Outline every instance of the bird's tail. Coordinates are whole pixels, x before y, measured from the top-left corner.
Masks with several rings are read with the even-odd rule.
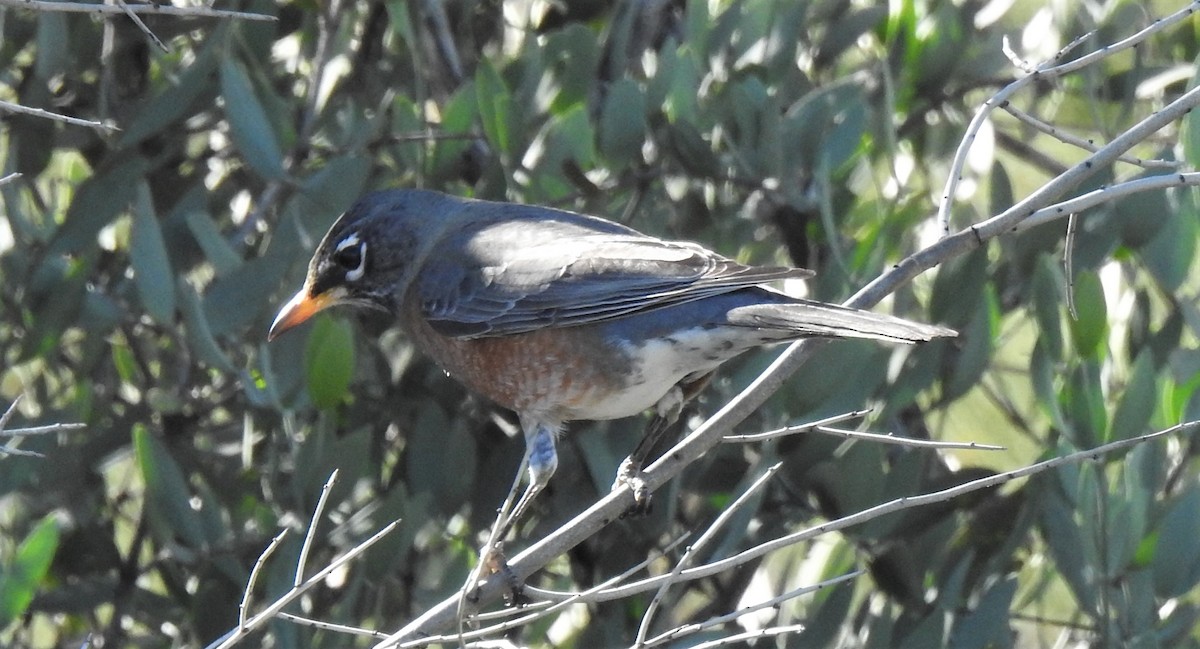
[[[787,338],[815,337],[836,338],[862,338],[904,343],[923,342],[934,338],[956,336],[957,332],[945,327],[915,322],[892,316],[835,305],[793,298],[787,302],[749,305],[736,308],[728,313],[731,324],[788,332]]]

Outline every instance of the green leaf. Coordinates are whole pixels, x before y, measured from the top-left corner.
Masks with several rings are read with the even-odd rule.
[[[47,514],[20,544],[11,562],[7,562],[0,574],[0,630],[23,616],[45,578],[58,547],[59,541],[58,523],[54,514]]]
[[[951,633],[949,646],[958,649],[983,649],[1008,645],[1011,641],[1009,613],[1018,584],[1018,579],[1010,577],[1001,580],[991,586],[970,612],[957,618]]]
[[[317,318],[309,337],[306,348],[306,365],[307,388],[314,405],[323,409],[332,408],[340,404],[347,398],[349,385],[353,376],[355,353],[353,332],[351,326],[346,320],[323,316]]]
[[[233,249],[226,240],[209,214],[201,211],[191,211],[186,214],[185,219],[189,230],[200,247],[217,276],[223,276],[235,270],[242,265],[243,260]]]
[[[475,95],[482,128],[487,138],[501,154],[511,154],[513,145],[512,119],[512,99],[510,91],[494,67],[485,59],[480,63],[475,76]]]
[[[598,64],[601,56],[601,50],[595,33],[582,24],[575,23],[547,35],[545,48],[547,71],[551,71],[558,88],[550,105],[550,112],[555,115],[580,107],[585,107],[589,94],[592,90]]]
[[[1158,537],[1153,556],[1153,570],[1156,590],[1162,598],[1179,597],[1191,591],[1200,581],[1200,555],[1196,551],[1196,543],[1200,536],[1200,487],[1192,483],[1179,497],[1163,519],[1157,530]]]
[[[966,393],[976,385],[988,366],[991,358],[995,333],[999,326],[1000,309],[994,289],[990,284],[984,287],[985,299],[979,301],[977,311],[965,328],[961,330],[959,338],[964,342],[956,357],[954,371],[946,382],[944,398],[951,401]]]
[[[1037,499],[1039,506],[1039,526],[1043,538],[1054,560],[1054,564],[1063,579],[1071,589],[1083,610],[1093,613],[1096,609],[1097,590],[1094,581],[1094,572],[1086,564],[1083,549],[1084,540],[1079,527],[1075,521],[1073,512],[1056,493],[1048,493]],[[1038,481],[1038,485],[1049,486],[1051,480]]]
[[[197,359],[206,365],[232,373],[236,371],[236,367],[220,347],[213,335],[198,294],[185,277],[178,277],[177,282],[177,293],[180,299],[180,308],[187,337],[189,350],[196,355]]]
[[[1086,358],[1097,358],[1103,351],[1102,347],[1107,333],[1107,312],[1104,294],[1098,275],[1090,271],[1079,271],[1074,282],[1074,299],[1077,316],[1069,322],[1077,353]]]
[[[1183,121],[1184,134],[1183,138],[1184,157],[1188,164],[1193,167],[1200,166],[1200,117],[1195,110],[1188,112]],[[1188,85],[1189,89],[1200,85],[1200,54],[1193,60],[1193,68],[1196,72]]]
[[[1194,190],[1182,189],[1175,194],[1178,200],[1162,215],[1146,214],[1143,218],[1157,218],[1163,222],[1154,237],[1141,248],[1139,258],[1162,286],[1163,291],[1175,292],[1188,280],[1190,271],[1196,259],[1197,242],[1200,238],[1200,210],[1197,206]],[[1194,112],[1188,114],[1188,119],[1195,119]]]
[[[244,68],[234,60],[227,58],[222,61],[220,68],[221,91],[225,101],[225,113],[229,122],[232,139],[248,165],[259,174],[268,179],[282,179],[285,174],[282,163],[283,154],[267,113],[258,97]]]
[[[299,186],[305,202],[310,203],[301,210],[301,222],[313,231],[324,232],[338,216],[349,208],[362,194],[370,174],[371,159],[361,155],[346,155],[328,160],[321,169],[302,181]]]
[[[78,252],[95,247],[97,234],[124,212],[134,197],[134,190],[150,166],[148,161],[140,156],[131,156],[122,162],[86,180],[76,189],[62,226],[56,233],[47,251],[48,256]]]
[[[721,167],[709,144],[692,123],[684,121],[680,121],[667,126],[667,142],[673,154],[680,164],[691,173],[705,177],[713,177],[719,175]]]
[[[599,126],[599,149],[604,156],[620,167],[639,161],[641,157],[641,148],[645,140],[646,124],[645,114],[646,110],[645,98],[637,83],[627,78],[613,83],[609,88],[601,110]]]
[[[199,548],[206,542],[198,514],[191,506],[191,494],[185,475],[168,450],[141,424],[135,424],[132,433],[136,462],[146,489],[146,503],[151,527],[161,540],[183,539],[190,547]]]
[[[1062,276],[1058,272],[1050,256],[1038,256],[1030,288],[1032,312],[1040,333],[1038,341],[1042,346],[1044,351],[1054,360],[1063,360],[1064,342],[1061,319],[1063,300],[1061,288],[1062,284]]]
[[[39,14],[37,20],[36,45],[33,49],[36,55],[33,70],[33,78],[42,83],[50,83],[52,78],[64,72],[70,64],[69,58],[71,49],[62,45],[69,42],[71,38],[66,17],[48,11],[45,15]]]
[[[133,207],[133,216],[130,240],[130,262],[134,271],[134,280],[141,300],[148,314],[160,324],[167,325],[173,323],[176,303],[174,289],[174,276],[158,220],[155,213],[149,188],[145,181],[138,182]]]
[[[1073,368],[1066,387],[1063,406],[1069,428],[1066,432],[1072,436],[1071,441],[1079,448],[1088,448],[1101,443],[1108,428],[1106,402],[1101,384],[1099,363],[1094,361],[1086,361]]]
[[[211,45],[200,52],[192,63],[168,88],[162,89],[139,104],[140,108],[135,117],[124,125],[116,147],[123,149],[129,148],[150,137],[160,133],[168,126],[184,119],[193,105],[199,105],[201,97],[209,98],[216,93],[214,73],[216,66],[216,45]],[[221,40],[210,35],[210,42],[218,44]]]
[[[1067,429],[1059,398],[1058,388],[1056,381],[1060,373],[1057,368],[1057,361],[1047,352],[1041,338],[1035,344],[1030,356],[1030,365],[1029,374],[1035,396],[1043,411],[1050,416],[1052,425],[1059,430]]]
[[[939,268],[934,283],[930,306],[930,313],[933,321],[958,329],[965,327],[977,313],[978,303],[984,297],[984,287],[990,280],[986,248],[980,247],[964,256],[950,261]]]
[[[1132,367],[1126,388],[1117,404],[1115,411],[1112,417],[1108,437],[1109,441],[1130,438],[1144,433],[1156,406],[1157,392],[1155,383],[1156,379],[1152,351],[1144,348],[1138,355]]]
[[[237,331],[251,324],[268,308],[280,306],[271,303],[269,298],[280,290],[284,274],[295,265],[307,260],[310,251],[302,249],[299,240],[299,231],[294,217],[289,214],[276,227],[266,252],[261,257],[247,261],[234,271],[213,281],[208,287],[203,297],[203,304],[206,320],[214,336],[220,336]],[[261,334],[265,336],[265,322]]]

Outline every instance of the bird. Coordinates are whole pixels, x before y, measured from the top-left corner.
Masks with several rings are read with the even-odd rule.
[[[745,265],[695,243],[657,238],[603,218],[548,207],[464,198],[429,190],[389,189],[364,195],[332,225],[312,256],[302,288],[280,309],[267,334],[269,341],[333,305],[350,305],[386,311],[414,343],[452,377],[489,400],[516,413],[526,441],[527,486],[503,524],[502,539],[559,467],[555,441],[569,421],[618,419],[652,411],[650,432],[619,468],[616,484],[629,484],[637,504],[649,500],[640,470],[658,439],[721,364],[751,349],[806,338],[862,338],[910,344],[956,334],[949,328],[787,295],[767,283],[812,276],[813,272],[795,267]]]

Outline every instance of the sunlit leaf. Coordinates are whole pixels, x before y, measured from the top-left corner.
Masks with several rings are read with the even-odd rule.
[[[25,613],[46,576],[59,544],[59,524],[54,514],[46,515],[17,547],[14,555],[0,567],[0,630],[5,628]]]
[[[614,161],[625,161],[634,162],[640,159],[640,150],[645,138],[645,107],[644,96],[635,81],[624,79],[609,87],[601,112],[599,128],[599,147],[602,154]]]
[[[144,425],[139,424],[134,426],[132,433],[134,450],[140,475],[145,488],[150,525],[165,540],[180,538],[193,547],[202,547],[205,539],[198,515],[191,505],[191,493],[183,471],[162,442],[148,431]]]
[[[346,400],[355,365],[355,353],[353,331],[349,322],[342,319],[322,316],[316,318],[306,346],[306,371],[308,392],[314,404],[319,408],[333,408]]]
[[[283,154],[267,113],[258,97],[244,68],[236,61],[226,57],[220,64],[221,93],[225,101],[225,112],[233,139],[247,164],[262,176],[271,179],[278,179],[284,177]]]
[[[134,270],[134,276],[140,298],[148,313],[161,324],[169,324],[173,322],[175,310],[174,276],[148,186],[144,182],[138,184],[134,202],[130,244],[130,262]]]
[[[1089,271],[1078,271],[1074,281],[1074,299],[1077,317],[1070,320],[1070,326],[1077,353],[1086,358],[1094,358],[1100,353],[1108,331],[1107,320],[1107,311],[1104,294],[1098,275]]]
[[[1152,354],[1149,350],[1145,350],[1137,356],[1131,370],[1125,389],[1117,403],[1112,419],[1108,439],[1113,440],[1130,438],[1144,433],[1157,402],[1157,392],[1155,382],[1155,370]]]

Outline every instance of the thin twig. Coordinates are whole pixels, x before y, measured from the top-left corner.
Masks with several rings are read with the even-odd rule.
[[[781,468],[783,462],[778,462],[766,470],[748,486],[742,494],[738,496],[730,506],[724,509],[698,539],[686,549],[683,555],[676,563],[667,577],[677,577],[691,562],[716,536],[741,509]],[[650,625],[670,586],[675,582],[667,578],[661,585],[644,612],[634,643],[634,647],[644,647],[650,631]]]
[[[1165,174],[1140,178],[1098,188],[1076,197],[1040,209],[1032,213],[1013,229],[1021,231],[1078,213],[1102,204],[1108,204],[1115,199],[1141,192],[1191,186],[1200,186],[1200,172],[1185,172],[1181,173]],[[1198,87],[1188,94],[1197,93]]]
[[[648,567],[650,563],[673,550],[677,546],[685,540],[686,536],[681,536],[673,541],[661,552],[587,590],[575,593],[564,593],[527,586],[523,589],[527,595],[536,596],[548,600],[559,600],[552,605],[545,606],[546,602],[539,602],[519,609],[510,607],[499,611],[471,616],[471,620],[477,622],[500,618],[510,618],[501,623],[467,632],[460,630],[454,634],[418,638],[398,645],[398,649],[411,649],[432,644],[460,643],[500,635],[510,630],[532,623],[573,605],[591,603],[593,595],[622,582],[630,576]],[[540,609],[531,614],[524,614],[531,608]],[[516,614],[523,614],[519,617],[513,618]]]
[[[277,534],[259,556],[256,561],[249,576],[248,582],[239,605],[239,618],[238,629],[242,632],[246,627],[252,595],[260,570],[270,556],[277,548],[288,533],[288,529],[285,528]]]
[[[303,575],[313,540],[320,521],[323,517],[323,513],[330,492],[337,479],[339,473],[339,469],[334,469],[323,486],[317,503],[311,516],[308,528],[297,563],[296,571],[294,578],[293,587],[298,587],[303,580]]]
[[[352,635],[365,636],[380,639],[386,637],[386,634],[375,630],[333,623],[309,618],[281,611],[277,614],[277,618],[293,622],[299,624],[316,628],[323,630]]]
[[[115,4],[120,7],[135,25],[164,52],[171,52],[165,43],[158,38],[124,0],[115,0]]]
[[[805,628],[802,624],[771,627],[736,634],[690,646],[693,649],[712,649],[737,643],[748,640],[778,636],[802,632]]]
[[[39,452],[20,449],[10,446],[4,445],[0,445],[0,455],[7,455],[23,457],[45,458],[44,454]]]
[[[1076,239],[1076,229],[1079,218],[1077,212],[1071,212],[1069,216],[1064,247],[1064,270],[1065,292],[1068,310],[1072,320],[1079,320],[1075,302],[1075,285],[1073,267],[1074,246]]]
[[[0,417],[0,431],[4,430],[14,414],[19,404],[23,399],[23,395],[18,394],[13,400],[10,405]]]
[[[23,174],[19,172],[13,172],[0,178],[0,186],[10,183],[22,177]]]
[[[205,649],[229,649],[266,622],[274,618],[279,612],[314,586],[321,583],[329,575],[364,552],[389,533],[398,525],[400,521],[395,521],[385,526],[370,537],[334,560],[296,588],[291,589],[262,611],[247,620],[221,638],[208,645]]]
[[[1013,117],[1037,130],[1063,142],[1091,152],[1099,151],[1100,147],[1092,140],[1079,137],[1061,130],[1018,108],[1007,101],[1001,107]],[[1136,156],[1122,155],[1117,158],[1118,161],[1144,168],[1175,169],[1181,167],[1181,162],[1177,161],[1154,159],[1144,159]]]
[[[756,442],[803,433],[812,432],[853,439],[861,439],[890,444],[896,444],[905,446],[950,449],[991,450],[1005,450],[1005,447],[974,442],[952,442],[900,437],[890,433],[885,434],[856,431],[829,426],[822,423],[814,423],[751,434],[725,436],[722,441],[729,442]]]
[[[670,578],[681,580],[695,580],[723,572],[769,553],[821,535],[863,523],[881,516],[946,501],[979,490],[999,486],[1016,479],[1031,476],[1067,464],[1079,462],[1129,448],[1154,439],[1200,426],[1200,420],[1181,424],[1159,431],[1114,442],[1097,447],[1046,460],[1014,470],[977,479],[949,488],[916,496],[898,498],[819,525],[814,526],[765,542],[724,559],[702,566],[685,570],[679,575],[653,577],[615,589],[602,591],[596,595],[605,599],[619,599],[656,588],[660,582]]]
[[[277,17],[264,14],[212,9],[207,7],[178,7],[166,4],[130,4],[128,10],[137,14],[160,14],[165,15],[216,18],[227,18],[262,21],[278,21]],[[0,0],[0,6],[12,7],[43,12],[89,13],[96,14],[123,14],[126,10],[118,6],[101,4],[51,1],[47,0]]]
[[[115,126],[97,121],[87,120],[68,116],[36,108],[27,107],[22,105],[0,100],[0,110],[29,115],[80,126],[84,126],[110,132],[121,130]],[[0,0],[1,6],[5,0]],[[103,5],[88,5],[92,6],[105,6]]]
[[[1044,63],[1032,72],[1017,79],[984,102],[971,121],[953,159],[937,213],[937,219],[944,236],[950,236],[949,218],[953,199],[962,178],[962,171],[967,155],[975,141],[982,124],[988,119],[994,109],[1005,104],[1016,92],[1036,81],[1054,79],[1092,64],[1116,53],[1137,45],[1152,35],[1188,18],[1194,13],[1200,0],[1196,0],[1183,9],[1153,23],[1144,29],[1127,38],[1094,51],[1069,62],[1056,65],[1050,64],[1064,58],[1066,53],[1084,41],[1090,34],[1079,37],[1057,54],[1051,62]]]
[[[46,425],[13,429],[4,429],[0,428],[0,437],[17,436],[25,436],[51,434],[71,430],[76,430],[86,428],[86,424],[82,423],[57,423]]]
[[[719,625],[731,622],[742,616],[767,608],[774,608],[785,602],[819,590],[858,578],[865,573],[861,570],[857,570],[850,573],[829,579],[813,585],[803,586],[756,604],[750,605],[729,613],[711,618],[702,622],[684,625],[666,632],[647,641],[645,646],[649,647],[654,646]]]

